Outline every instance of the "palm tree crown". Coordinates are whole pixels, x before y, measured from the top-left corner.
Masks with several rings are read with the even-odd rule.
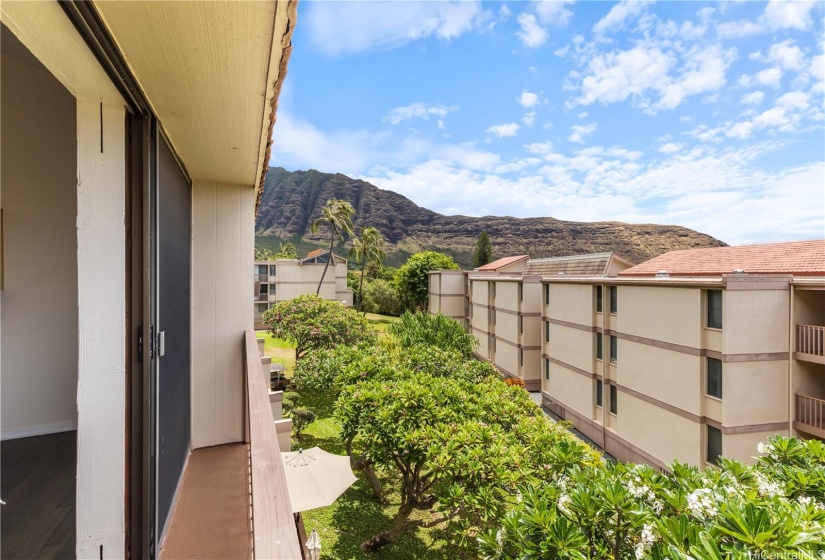
[[[362,310],[362,298],[363,282],[366,264],[371,263],[380,264],[386,257],[385,249],[386,241],[378,230],[373,227],[367,227],[362,230],[360,239],[356,238],[353,241],[353,247],[350,251],[350,257],[354,259],[361,264],[361,277],[359,282],[358,297],[358,311]]]
[[[329,224],[331,232],[328,258],[325,266],[317,289],[316,294],[320,294],[320,290],[330,262],[334,259],[333,250],[336,236],[340,236],[344,234],[353,235],[353,229],[352,218],[355,214],[355,210],[349,202],[338,199],[329,199],[324,207],[322,211],[322,216],[313,221],[311,225],[311,232],[316,233],[320,225],[325,224]]]

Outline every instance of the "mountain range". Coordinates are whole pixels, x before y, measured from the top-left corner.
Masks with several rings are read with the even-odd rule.
[[[503,216],[474,217],[455,215],[443,215],[417,205],[402,195],[344,175],[323,173],[313,170],[291,172],[279,167],[268,170],[256,220],[256,247],[277,250],[281,242],[289,241],[295,244],[300,255],[328,244],[328,230],[323,228],[314,235],[310,230],[312,221],[321,215],[321,210],[328,199],[335,198],[349,201],[357,212],[353,221],[356,233],[368,225],[379,229],[387,241],[387,264],[396,266],[403,263],[410,254],[423,250],[437,250],[453,256],[462,268],[470,268],[474,247],[481,232],[486,230],[492,242],[494,258],[528,253],[533,258],[612,251],[637,264],[671,250],[725,246],[723,242],[705,234],[678,225],[630,224],[619,222],[571,222],[548,217],[518,218]],[[346,255],[348,244],[343,242],[335,251]]]

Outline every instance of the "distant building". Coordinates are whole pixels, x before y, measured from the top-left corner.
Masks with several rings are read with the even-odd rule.
[[[467,272],[464,289],[469,301],[466,323],[479,340],[478,356],[493,362],[506,375],[523,379],[529,390],[540,390],[544,405],[620,460],[644,462],[661,468],[675,459],[699,466],[715,463],[719,456],[750,462],[756,454],[756,444],[775,434],[825,438],[825,241],[817,241],[673,251],[633,267],[614,255],[605,261],[605,254],[525,261],[521,274],[478,271]],[[430,273],[432,293],[445,286],[443,270]],[[431,312],[437,312],[452,295],[438,292],[430,304]]]
[[[279,301],[288,300],[304,294],[315,293],[329,257],[329,250],[320,249],[311,252],[303,259],[280,259],[272,261],[254,261],[254,320],[256,329],[267,328],[261,321],[261,314]],[[341,301],[351,306],[353,302],[353,293],[347,286],[347,260],[339,256],[333,254],[333,261],[329,266],[322,285],[320,295],[326,299]]]

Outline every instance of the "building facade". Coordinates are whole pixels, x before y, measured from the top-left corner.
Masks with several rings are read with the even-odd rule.
[[[1,2],[2,169],[0,264],[3,493],[3,557],[73,557],[93,559],[199,557],[302,558],[287,491],[275,425],[250,313],[255,213],[268,163],[278,98],[286,73],[296,15],[295,1],[266,0],[230,2]],[[37,260],[48,253],[48,275]]]
[[[721,456],[751,462],[758,444],[774,434],[825,437],[825,355],[822,348],[825,329],[825,241],[815,241],[757,246],[675,251],[633,267],[610,270],[601,276],[529,275],[538,268],[528,261],[521,278],[498,278],[483,288],[473,272],[467,276],[471,291],[482,288],[473,301],[495,298],[495,306],[489,306],[496,336],[486,335],[476,320],[475,332],[479,339],[479,355],[497,364],[514,363],[511,355],[500,359],[501,339],[526,339],[520,324],[502,317],[499,305],[509,310],[519,291],[540,301],[538,325],[525,316],[525,327],[540,333],[539,368],[524,343],[525,367],[504,372],[524,379],[530,389],[537,370],[543,405],[618,459],[647,463],[662,468],[675,459],[699,466],[711,465]],[[544,264],[545,272],[553,271],[554,262]]]
[[[272,261],[254,261],[254,323],[257,330],[267,328],[261,321],[261,314],[280,301],[289,300],[304,294],[315,293],[323,274],[323,281],[319,295],[326,299],[340,301],[349,306],[353,306],[353,291],[347,287],[347,260],[335,255],[324,276],[324,272],[329,253],[326,249],[310,252],[304,259],[279,259]]]

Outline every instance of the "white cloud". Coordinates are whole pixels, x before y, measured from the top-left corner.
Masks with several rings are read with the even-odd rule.
[[[522,121],[526,126],[530,127],[534,124],[537,113],[538,112],[532,111],[524,114],[523,118],[522,116]]]
[[[795,29],[804,31],[811,28],[813,22],[810,12],[817,3],[805,0],[771,0],[766,6],[764,11],[755,22],[746,20],[722,23],[717,26],[717,32],[724,37],[738,37],[782,29]]]
[[[509,19],[511,15],[511,11],[507,5],[503,4],[499,10],[499,14],[500,20],[505,21]]]
[[[545,155],[549,154],[553,152],[553,143],[549,142],[537,143],[533,143],[525,146],[529,153],[534,154],[541,155]]]
[[[548,35],[546,29],[540,26],[535,15],[526,13],[522,13],[516,18],[522,30],[517,32],[517,35],[521,40],[524,45],[530,48],[536,48],[542,45],[547,41]]]
[[[789,39],[780,43],[775,44],[770,47],[766,60],[777,63],[781,68],[798,71],[802,70],[804,66],[804,52]]]
[[[670,154],[678,151],[682,149],[684,145],[680,143],[669,142],[659,147],[658,151],[666,154]]]
[[[601,18],[594,26],[592,30],[595,35],[602,35],[605,33],[623,28],[626,22],[640,14],[645,9],[647,2],[639,0],[622,0],[619,4],[615,4],[606,15]]]
[[[382,120],[395,125],[403,121],[418,118],[428,120],[430,116],[440,117],[444,117],[449,113],[454,111],[458,108],[454,106],[436,105],[427,105],[422,102],[416,102],[409,105],[400,107],[393,108]]]
[[[596,130],[597,126],[595,123],[587,125],[575,125],[571,127],[571,133],[568,137],[568,141],[575,143],[584,143],[584,138],[590,135]]]
[[[566,4],[572,3],[572,0],[539,0],[533,2],[533,6],[539,21],[543,25],[553,25],[559,27],[565,27],[568,23],[573,14],[571,10],[567,9]]]
[[[623,101],[632,96],[640,96],[648,90],[658,88],[666,78],[670,69],[675,63],[674,59],[657,48],[639,45],[629,50],[609,52],[592,57],[588,65],[588,74],[581,81],[582,95],[575,101],[583,106],[598,101],[604,104]]]
[[[539,99],[538,94],[530,92],[524,91],[517,100],[519,104],[526,108],[533,107],[538,103]]]
[[[496,125],[488,127],[487,132],[495,136],[500,138],[505,137],[512,137],[516,135],[521,126],[516,123],[505,123],[507,124]]]
[[[361,52],[375,48],[391,48],[400,46],[409,42],[429,37],[451,40],[471,31],[484,28],[491,16],[478,1],[444,1],[440,2],[320,2],[308,3],[306,14],[302,16],[302,25],[308,30],[312,44],[322,52],[331,56]]]
[[[778,88],[780,86],[782,77],[782,71],[778,68],[772,67],[760,71],[753,75],[744,75],[740,77],[738,82],[741,87],[750,87],[762,85],[774,88]]]
[[[764,98],[764,92],[757,90],[744,95],[741,99],[741,103],[752,105],[757,105],[761,103]]]
[[[726,70],[735,57],[735,51],[731,49],[723,50],[719,45],[712,45],[705,47],[695,47],[688,52],[684,59],[681,76],[660,88],[662,95],[655,108],[672,109],[678,106],[685,97],[708,91],[715,91],[724,86]]]

